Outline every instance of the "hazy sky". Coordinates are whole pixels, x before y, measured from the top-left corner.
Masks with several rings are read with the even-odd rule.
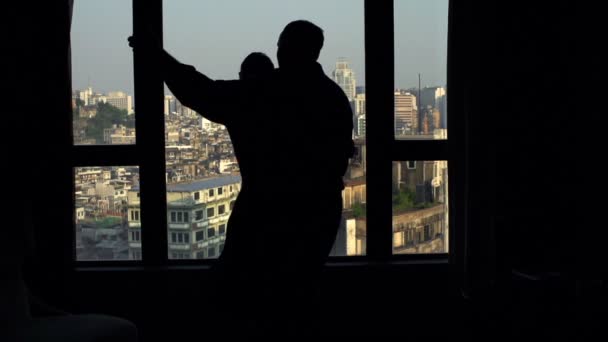
[[[306,19],[320,26],[325,31],[325,44],[319,60],[328,76],[332,73],[337,57],[346,57],[355,71],[358,85],[365,85],[364,73],[363,0],[164,0],[164,47],[182,62],[193,65],[200,71],[213,78],[222,79],[237,78],[241,61],[251,51],[260,51],[269,55],[276,64],[276,42],[283,27],[292,20]],[[75,0],[72,27],[72,69],[74,89],[82,89],[89,83],[97,91],[123,90],[133,95],[132,53],[127,43],[127,38],[132,32],[131,0]],[[395,30],[396,50],[395,87],[406,88],[417,86],[418,82],[417,74],[422,73],[423,85],[446,85],[447,20],[448,0],[395,0]]]

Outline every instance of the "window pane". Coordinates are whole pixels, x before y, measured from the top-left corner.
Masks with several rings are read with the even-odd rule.
[[[448,184],[447,161],[417,161],[413,163],[409,161],[394,161],[393,166],[392,192],[393,210],[393,254],[448,253],[449,218],[448,213]]]
[[[447,46],[448,0],[417,0],[413,1],[395,1],[395,82],[394,105],[395,138],[406,140],[447,139],[447,90],[446,86],[447,74]]]
[[[74,168],[75,206],[75,220],[76,256],[78,261],[99,260],[136,260],[141,259],[141,219],[139,192],[139,170],[137,166],[106,166],[102,167],[80,167]]]
[[[132,10],[131,1],[108,0],[106,1],[78,1],[74,3],[74,9],[71,36],[72,66],[72,107],[74,144],[78,145],[135,144],[135,119],[134,115],[132,53],[125,39],[132,34]]]
[[[207,2],[164,2],[164,44],[168,51],[181,61],[192,65],[213,79],[238,79],[242,60],[252,52],[262,52],[269,56],[277,67],[276,46],[280,31],[291,21],[304,18],[316,24],[324,30],[325,42],[319,61],[326,75],[340,85],[349,99],[353,112],[353,124],[360,153],[352,162],[345,179],[348,190],[342,195],[345,199],[343,218],[332,255],[359,255],[365,253],[365,143],[364,28],[362,0],[332,0],[330,6],[323,0],[292,2],[277,0],[254,2],[246,0],[228,0],[211,4]],[[219,227],[227,222],[230,213],[241,186],[239,167],[231,140],[226,128],[205,118],[182,104],[166,88],[165,105],[166,165],[169,209],[180,206],[189,211],[205,210],[206,216],[189,227],[170,223],[169,230],[186,229],[195,230],[210,226]],[[213,253],[196,253],[200,249],[214,248],[218,253],[226,235],[217,234],[192,245],[190,250],[194,256],[206,254],[209,258]],[[192,201],[194,191],[201,191],[200,200]],[[302,102],[307,100],[306,94],[301,94]],[[314,127],[308,133],[314,137]],[[223,34],[216,35],[218,28]],[[303,117],[303,125],[307,124]]]

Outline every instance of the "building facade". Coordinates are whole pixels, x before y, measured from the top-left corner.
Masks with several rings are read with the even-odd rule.
[[[169,259],[194,259],[217,258],[223,249],[226,236],[228,219],[241,186],[241,177],[236,175],[227,175],[183,183],[169,184],[167,188],[167,215],[168,229],[167,234]],[[139,221],[139,189],[133,189],[129,194],[129,211],[128,215],[129,225],[129,241],[130,253],[133,257],[141,254],[141,242],[136,239],[141,237],[141,229]]]

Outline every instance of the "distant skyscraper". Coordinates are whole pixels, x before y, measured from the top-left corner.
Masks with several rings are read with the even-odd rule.
[[[408,92],[401,90],[397,90],[394,94],[394,107],[395,129],[398,134],[409,132],[414,132],[417,128],[418,123],[417,112],[416,96]]]
[[[357,94],[355,98],[355,115],[359,116],[366,113],[366,97],[364,93],[362,94]]]
[[[176,110],[176,99],[171,95],[165,95],[164,102],[164,114],[167,115],[175,112]]]
[[[360,137],[362,137],[366,135],[366,128],[365,130],[366,124],[366,116],[364,113],[363,115],[359,115],[357,118],[357,135]]]
[[[332,76],[333,80],[339,85],[346,95],[349,101],[354,101],[356,93],[356,82],[354,70],[350,69],[348,61],[344,58],[339,58],[336,64],[336,69],[333,71]]]

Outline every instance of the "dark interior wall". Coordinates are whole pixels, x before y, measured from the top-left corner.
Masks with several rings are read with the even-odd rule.
[[[600,245],[581,250],[581,243],[593,244],[602,239],[584,239],[566,233],[570,227],[580,228],[583,209],[595,210],[591,203],[600,203],[598,198],[588,197],[583,168],[563,166],[585,162],[578,151],[585,146],[578,139],[587,137],[579,131],[593,126],[583,114],[588,109],[577,101],[579,93],[571,75],[572,47],[582,47],[576,27],[575,8],[565,1],[554,2],[552,6],[512,2],[492,4],[482,1],[460,1],[457,13],[458,34],[454,39],[459,45],[453,49],[456,87],[450,89],[450,106],[460,106],[467,119],[469,208],[466,240],[468,249],[464,288],[476,304],[496,305],[492,310],[517,312],[547,304],[534,296],[547,288],[512,279],[510,270],[514,268],[532,274],[555,272],[571,280],[555,284],[555,296],[576,296],[576,279],[581,277],[579,259],[584,256],[586,278],[605,277],[604,269],[590,250],[602,250]],[[64,214],[70,209],[71,186],[69,157],[70,133],[64,122],[70,117],[67,1],[41,3],[36,6],[2,14],[18,29],[11,31],[14,41],[8,55],[14,62],[4,66],[11,99],[4,116],[12,129],[5,130],[6,149],[13,177],[27,180],[8,182],[8,190],[18,198],[4,208],[7,214],[18,212],[21,201],[35,194],[49,199],[32,209],[35,232],[35,257],[28,262],[28,281],[34,290],[53,303],[78,312],[103,312],[127,317],[141,324],[149,334],[184,318],[196,323],[195,313],[205,313],[205,274],[193,272],[103,272],[71,273],[66,262],[71,252],[64,247],[71,238],[71,219]],[[446,322],[456,322],[464,303],[456,299],[460,284],[445,267],[436,272],[407,268],[353,269],[329,272],[327,280],[331,300],[325,304],[343,319],[344,329],[352,329],[363,317],[374,316],[378,327],[391,328],[391,324],[421,324],[433,333],[441,333],[427,317],[447,312]],[[520,307],[507,309],[508,294],[525,303]],[[201,307],[192,307],[185,298],[195,298]],[[9,220],[7,226],[20,226],[19,220]],[[563,311],[577,305],[572,298]],[[477,312],[480,318],[487,307]],[[425,332],[413,329],[413,335]]]

